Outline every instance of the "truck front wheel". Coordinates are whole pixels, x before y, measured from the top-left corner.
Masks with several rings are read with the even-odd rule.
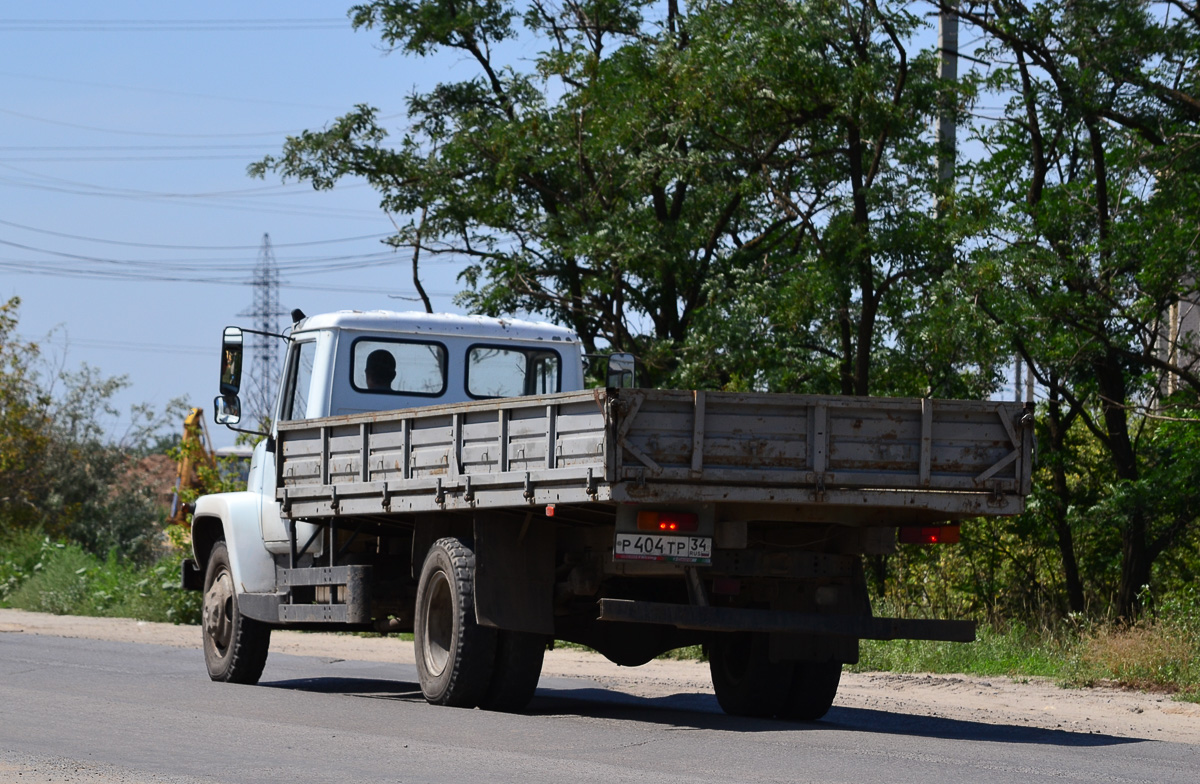
[[[265,666],[270,640],[270,626],[246,617],[239,612],[226,542],[218,541],[212,547],[205,576],[202,615],[203,647],[207,669],[213,681],[247,684],[257,683]]]
[[[422,693],[430,704],[470,708],[477,707],[487,696],[496,657],[497,636],[496,630],[478,625],[475,618],[474,597],[475,554],[471,546],[462,539],[447,537],[435,542],[426,557],[418,583],[414,627],[415,658]]]

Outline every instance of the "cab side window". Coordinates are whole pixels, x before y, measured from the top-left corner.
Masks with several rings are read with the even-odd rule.
[[[307,409],[310,396],[316,347],[316,341],[293,343],[288,371],[288,381],[280,417],[284,421],[306,418]]]
[[[474,398],[511,397],[555,393],[561,389],[560,356],[553,350],[513,349],[503,347],[478,345],[469,348],[467,366],[467,393]]]

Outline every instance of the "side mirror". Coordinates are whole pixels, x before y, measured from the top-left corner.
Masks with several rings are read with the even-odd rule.
[[[608,357],[608,364],[606,386],[610,388],[632,388],[636,386],[636,359],[633,354],[625,353],[614,353]]]
[[[226,397],[233,397],[237,395],[240,389],[243,355],[243,334],[241,329],[237,327],[225,327],[222,346],[220,382],[220,395]]]
[[[235,395],[219,395],[214,400],[214,419],[217,424],[231,426],[236,425],[240,423],[240,399]]]

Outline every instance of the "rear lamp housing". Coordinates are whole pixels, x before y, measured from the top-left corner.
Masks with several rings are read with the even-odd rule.
[[[898,541],[902,544],[921,544],[925,545],[940,544],[952,544],[960,542],[960,525],[946,525],[944,526],[907,526],[899,528]]]
[[[656,511],[644,510],[637,513],[637,527],[639,531],[644,531],[662,533],[677,533],[694,532],[699,529],[699,516],[693,513],[666,511]]]

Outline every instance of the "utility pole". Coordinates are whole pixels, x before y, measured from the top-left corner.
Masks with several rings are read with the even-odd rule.
[[[937,210],[939,215],[944,214],[946,207],[945,203],[953,193],[957,150],[956,139],[956,114],[952,96],[947,96],[942,99],[939,111],[936,138],[938,154],[938,176],[939,188]],[[959,21],[956,12],[957,0],[945,0],[946,5],[939,14],[939,57],[938,78],[944,82],[956,82],[958,70],[958,37]]]
[[[238,315],[254,319],[255,329],[263,333],[279,334],[278,317],[282,315],[278,299],[279,275],[269,235],[264,233],[252,279],[254,290],[254,305]],[[251,355],[256,366],[254,375],[247,374],[247,379],[254,379],[254,387],[248,398],[254,415],[264,422],[271,414],[270,407],[278,380],[278,353],[279,339],[265,334],[254,334],[251,343]]]

